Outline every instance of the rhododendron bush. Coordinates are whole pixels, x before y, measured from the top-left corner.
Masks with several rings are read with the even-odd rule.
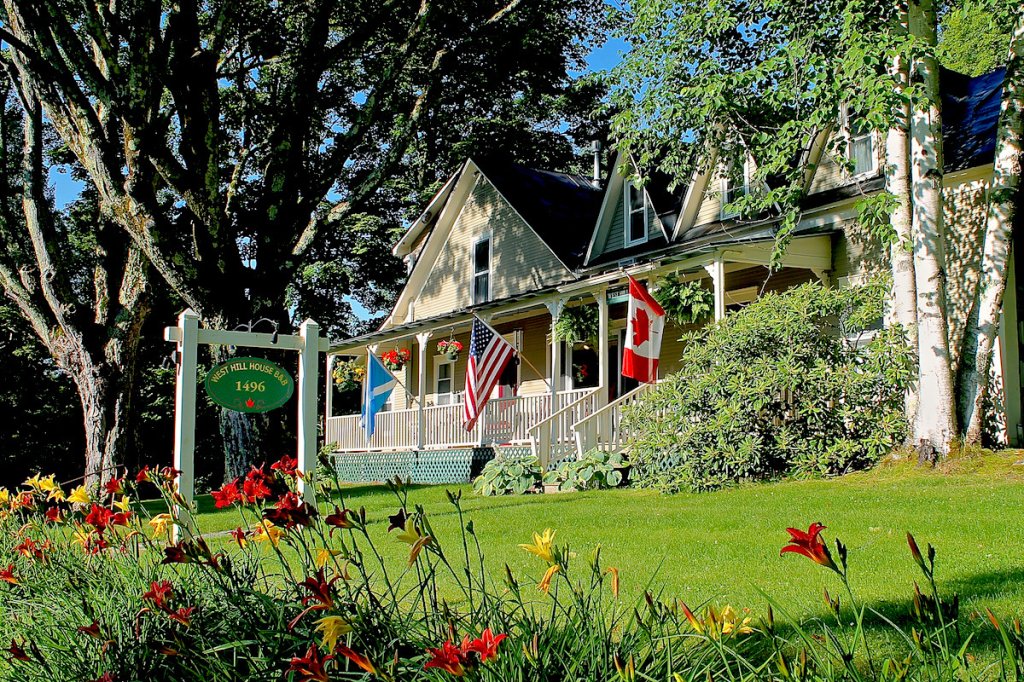
[[[119,476],[101,489],[61,486],[51,477],[34,476],[17,491],[0,490],[0,639],[3,643],[0,680],[82,680],[86,682],[265,680],[324,682],[332,680],[666,680],[776,679],[780,680],[887,679],[969,680],[1011,677],[1019,667],[1024,643],[1019,624],[1003,623],[992,613],[986,626],[1003,644],[999,658],[982,666],[969,652],[974,635],[959,621],[958,602],[940,595],[935,583],[935,549],[923,552],[908,534],[909,553],[926,579],[907,596],[912,623],[906,632],[885,621],[897,633],[882,655],[872,650],[862,624],[883,618],[856,602],[847,549],[838,539],[829,551],[821,522],[780,535],[781,555],[807,558],[833,574],[847,597],[824,595],[835,622],[817,619],[798,628],[776,625],[772,606],[757,612],[727,604],[690,604],[650,590],[634,603],[621,599],[620,580],[641,580],[603,562],[600,548],[578,554],[559,542],[555,529],[536,532],[520,546],[535,566],[528,577],[488,566],[456,493],[448,495],[462,532],[439,538],[422,508],[410,504],[403,485],[389,484],[396,497],[395,513],[378,521],[347,505],[342,493],[313,506],[298,494],[296,460],[286,457],[267,468],[257,468],[213,493],[215,506],[238,511],[238,527],[227,533],[200,535],[190,526],[195,514],[176,493],[174,469],[144,470],[133,477]],[[402,561],[386,561],[372,538],[405,548]],[[161,505],[138,503],[139,493],[160,491]],[[327,498],[317,481],[307,482]]]

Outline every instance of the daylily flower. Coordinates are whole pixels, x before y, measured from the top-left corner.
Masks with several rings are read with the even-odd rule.
[[[64,490],[58,485],[48,492],[47,497],[47,501],[53,501],[60,502],[65,500],[66,496]]]
[[[162,609],[166,609],[168,600],[173,598],[173,585],[168,581],[164,580],[159,582],[151,582],[151,589],[142,595],[143,600],[152,601],[157,608]]]
[[[173,517],[168,513],[160,513],[148,521],[152,529],[152,534],[154,539],[160,537],[167,536],[169,530],[173,525]]]
[[[324,669],[324,664],[334,656],[328,655],[322,657],[314,645],[310,645],[304,657],[292,657],[290,664],[289,671],[295,673],[293,680],[297,682],[329,682],[329,678]]]
[[[123,488],[124,476],[118,478],[116,477],[111,479],[103,486],[106,493],[112,496],[115,496],[123,493]]]
[[[184,549],[184,540],[175,545],[165,547],[163,551],[165,556],[161,564],[190,563],[191,559]]]
[[[271,469],[279,472],[283,475],[293,478],[302,478],[302,473],[297,470],[298,464],[298,459],[284,454],[278,461],[271,464]]]
[[[182,607],[174,611],[166,610],[169,619],[179,623],[185,627],[189,627],[191,620],[191,616],[194,610],[194,607]]]
[[[395,530],[403,530],[407,523],[408,517],[404,509],[401,509],[395,514],[388,516],[389,521],[388,532]]]
[[[533,533],[533,544],[519,544],[520,547],[528,552],[537,556],[550,564],[556,564],[553,548],[553,542],[556,532],[549,528],[544,531],[543,535]]]
[[[238,527],[229,533],[236,542],[240,548],[244,547],[247,542],[247,532],[240,527]]]
[[[403,531],[396,536],[397,539],[410,545],[415,545],[423,536],[417,528],[413,519],[410,518],[406,520]]]
[[[331,594],[331,587],[339,578],[337,576],[329,580],[326,579],[323,569],[319,569],[315,577],[311,576],[300,582],[298,586],[307,589],[311,594],[302,598],[302,605],[310,607],[306,610],[327,610],[334,606],[333,598]]]
[[[840,570],[832,558],[831,554],[819,535],[826,527],[818,522],[811,524],[806,532],[793,528],[786,528],[791,537],[788,544],[781,549],[780,555],[786,553],[795,553],[805,556],[815,562],[840,574]]]
[[[4,487],[0,487],[0,505],[6,506],[10,504],[11,498],[10,493],[8,489]]]
[[[55,481],[55,475],[50,475],[42,479],[39,473],[23,481],[24,486],[31,488],[40,492],[47,493],[58,487]]]
[[[269,497],[272,493],[268,485],[268,478],[261,468],[257,468],[253,467],[247,475],[242,485],[242,494],[246,501],[250,504]]]
[[[356,652],[347,646],[340,643],[335,649],[336,653],[340,654],[349,660],[363,670],[373,675],[377,675],[378,671],[369,658]]]
[[[341,551],[327,548],[324,548],[319,550],[315,557],[315,563],[318,569],[324,568],[327,564],[331,562],[332,558],[341,554]]]
[[[274,525],[270,520],[263,519],[253,532],[253,536],[256,542],[264,542],[269,541],[274,547],[278,547],[282,536],[284,535],[284,531]]]
[[[441,648],[428,648],[427,652],[431,655],[431,659],[424,665],[424,669],[435,668],[442,670],[458,677],[464,676],[466,671],[464,666],[467,661],[465,654],[461,649],[450,641],[447,641],[443,643]]]
[[[77,631],[97,639],[101,639],[102,635],[98,621],[94,621],[88,626],[81,626],[77,628]]]
[[[610,567],[606,569],[605,574],[612,574],[612,592],[614,597],[618,598],[620,589],[619,578],[619,569],[615,567]]]
[[[46,520],[52,523],[58,524],[63,522],[63,517],[62,510],[58,507],[54,506],[47,509],[45,516]]]
[[[551,581],[556,573],[560,570],[560,566],[557,564],[552,564],[547,570],[538,585],[538,589],[548,595],[550,589]]]
[[[264,517],[274,523],[289,529],[299,526],[308,526],[312,521],[311,517],[316,512],[308,503],[301,501],[296,493],[288,492],[280,497],[276,506],[269,509],[264,510]]]
[[[137,473],[136,478],[136,483],[140,484],[151,480],[151,474],[152,472],[150,467],[146,465]]]
[[[10,647],[8,651],[12,659],[18,660],[24,662],[29,662],[30,660],[22,645],[18,645],[16,641],[12,638]]]
[[[322,637],[322,644],[325,649],[329,651],[334,650],[340,637],[352,631],[352,626],[347,620],[339,616],[327,616],[316,621],[315,631],[321,633]]]
[[[497,659],[497,648],[503,640],[507,638],[507,634],[502,634],[494,635],[489,627],[483,631],[480,637],[463,644],[463,649],[465,653],[471,651],[477,653],[482,663],[486,663],[490,660]]]
[[[14,573],[14,565],[10,564],[6,569],[0,569],[0,580],[13,585],[20,583]]]
[[[85,485],[79,485],[73,489],[67,498],[67,502],[86,505],[91,504],[92,500]]]
[[[335,505],[333,514],[328,514],[324,520],[327,525],[332,527],[332,533],[334,528],[346,529],[354,527],[354,522],[348,517],[352,510],[346,509],[342,510]]]
[[[243,499],[236,480],[223,485],[219,490],[211,491],[211,496],[215,502],[215,508],[226,508],[237,502],[239,502]]]
[[[412,545],[411,549],[408,564],[411,567],[415,562],[422,549],[428,545],[432,540],[431,536],[423,536]]]
[[[26,538],[22,543],[14,547],[14,551],[21,553],[24,556],[31,559],[41,561],[45,559],[44,552],[52,548],[49,539],[40,544],[29,538]]]
[[[131,506],[131,502],[130,498],[126,495],[122,495],[121,499],[116,501],[112,501],[112,508],[115,508],[125,513],[130,515]]]

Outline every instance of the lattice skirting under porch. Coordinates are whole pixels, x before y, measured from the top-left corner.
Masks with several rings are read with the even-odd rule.
[[[399,477],[414,483],[439,484],[444,483],[465,483],[478,476],[484,465],[495,457],[495,447],[477,447],[439,450],[349,453],[335,453],[334,460],[339,479],[344,482],[358,483],[381,482]],[[502,453],[516,449],[515,455],[529,454],[529,448],[517,448],[501,447]]]

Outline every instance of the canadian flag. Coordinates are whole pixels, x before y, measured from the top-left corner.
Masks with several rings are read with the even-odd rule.
[[[653,383],[657,382],[659,357],[665,321],[665,311],[641,283],[629,276],[629,295],[628,318],[622,365],[622,375],[644,383]]]

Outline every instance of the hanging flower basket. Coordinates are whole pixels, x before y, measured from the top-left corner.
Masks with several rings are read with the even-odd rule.
[[[399,371],[411,360],[411,353],[407,348],[397,349],[385,352],[381,356],[381,360],[387,369],[391,371]]]
[[[333,369],[332,374],[336,386],[343,392],[355,390],[359,388],[365,376],[365,368],[353,360],[336,362]]]
[[[575,383],[580,384],[586,381],[590,374],[588,364],[583,363],[573,365],[573,371]]]
[[[463,348],[463,345],[459,341],[452,339],[447,340],[438,341],[437,348],[437,353],[445,356],[449,360],[454,361],[458,359],[459,355]]]

